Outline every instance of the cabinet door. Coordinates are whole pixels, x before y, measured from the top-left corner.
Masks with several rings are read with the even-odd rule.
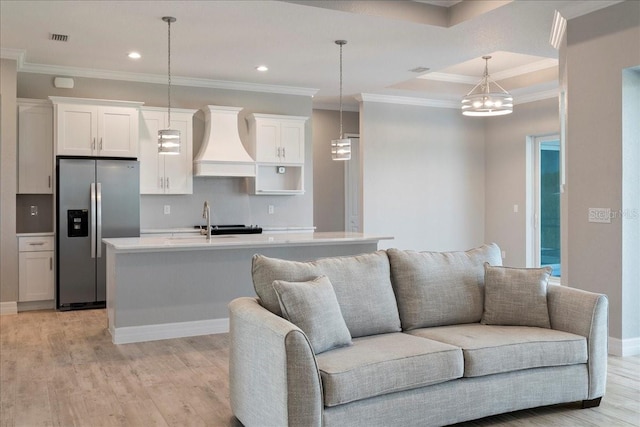
[[[96,143],[98,122],[97,117],[97,107],[85,105],[59,104],[56,106],[57,120],[57,144],[56,151],[58,155],[68,155],[91,156],[96,154]]]
[[[192,115],[188,113],[172,113],[170,128],[180,130],[182,145],[179,155],[160,155],[164,160],[165,194],[192,194],[192,187],[193,177],[192,170],[193,166],[192,143],[192,138],[191,131],[193,126],[192,121]]]
[[[285,120],[281,123],[280,132],[281,162],[288,164],[304,164],[304,122],[292,121]]]
[[[24,105],[19,107],[18,148],[18,193],[25,194],[51,194],[53,182],[53,111],[51,106],[44,106]]]
[[[19,255],[19,301],[36,301],[49,300],[54,299],[53,251],[44,251],[40,252],[21,252]]]
[[[140,190],[141,194],[164,194],[164,158],[158,154],[158,130],[165,127],[165,113],[156,111],[144,111],[140,113],[139,137],[140,169]]]
[[[109,157],[123,157],[138,158],[138,113],[136,109],[123,107],[100,107],[98,117],[98,150],[100,156]]]
[[[256,162],[273,163],[277,163],[281,161],[280,132],[280,124],[277,120],[260,119],[256,121]]]

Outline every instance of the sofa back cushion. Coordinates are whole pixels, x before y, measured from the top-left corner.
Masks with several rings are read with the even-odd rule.
[[[352,337],[357,337],[392,332],[397,332],[401,330],[399,315],[393,290],[390,279],[390,269],[389,260],[385,251],[377,251],[372,253],[353,256],[326,258],[309,262],[300,262],[271,258],[261,255],[254,255],[252,265],[252,277],[256,293],[259,297],[263,306],[273,313],[282,316],[278,299],[273,287],[273,281],[278,280],[293,282],[303,282],[312,280],[322,275],[327,276],[333,286],[343,317]]]
[[[407,250],[389,249],[387,252],[391,266],[392,281],[396,296],[403,329],[408,330],[424,327],[480,322],[484,307],[484,263],[488,262],[492,265],[502,265],[500,248],[495,244],[488,244],[468,251],[450,252],[419,252]]]

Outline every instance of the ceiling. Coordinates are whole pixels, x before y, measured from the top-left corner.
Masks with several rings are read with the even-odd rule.
[[[368,96],[413,98],[418,101],[454,105],[481,77],[484,67],[483,55],[493,55],[488,67],[492,77],[514,94],[517,103],[547,96],[557,89],[557,51],[548,43],[555,9],[568,19],[614,4],[619,1],[471,0],[397,1],[237,1],[155,1],[25,1],[1,0],[0,5],[0,43],[2,57],[17,58],[19,71],[43,73],[62,76],[95,77],[164,83],[167,78],[167,24],[160,18],[173,15],[178,21],[171,25],[172,84],[214,87],[228,87],[271,92],[313,94],[315,108],[331,108],[337,105],[339,89],[339,48],[333,41],[345,38],[343,69],[345,104],[356,106],[355,97],[361,94]],[[69,35],[67,42],[51,41],[51,34]],[[126,56],[132,50],[143,56],[135,61]],[[255,71],[261,63],[270,67],[267,72]]]

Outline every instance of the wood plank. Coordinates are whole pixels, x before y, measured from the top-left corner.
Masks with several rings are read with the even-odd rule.
[[[228,374],[229,334],[202,336],[133,344],[113,345],[107,329],[106,310],[86,310],[71,312],[57,312],[49,310],[0,316],[0,426],[125,426],[189,426],[242,427],[232,414],[229,401]],[[640,356],[622,358],[610,356],[608,362],[607,392],[598,408],[580,409],[579,402],[525,410],[462,423],[458,427],[485,426],[527,427],[532,426],[584,427],[591,426],[640,426]]]

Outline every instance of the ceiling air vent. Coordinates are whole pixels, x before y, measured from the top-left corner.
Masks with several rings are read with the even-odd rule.
[[[67,42],[69,37],[68,35],[51,33],[53,34],[50,34],[50,40],[56,41]]]
[[[430,70],[430,68],[422,66],[421,66],[414,68],[408,71],[415,73],[423,73]]]

